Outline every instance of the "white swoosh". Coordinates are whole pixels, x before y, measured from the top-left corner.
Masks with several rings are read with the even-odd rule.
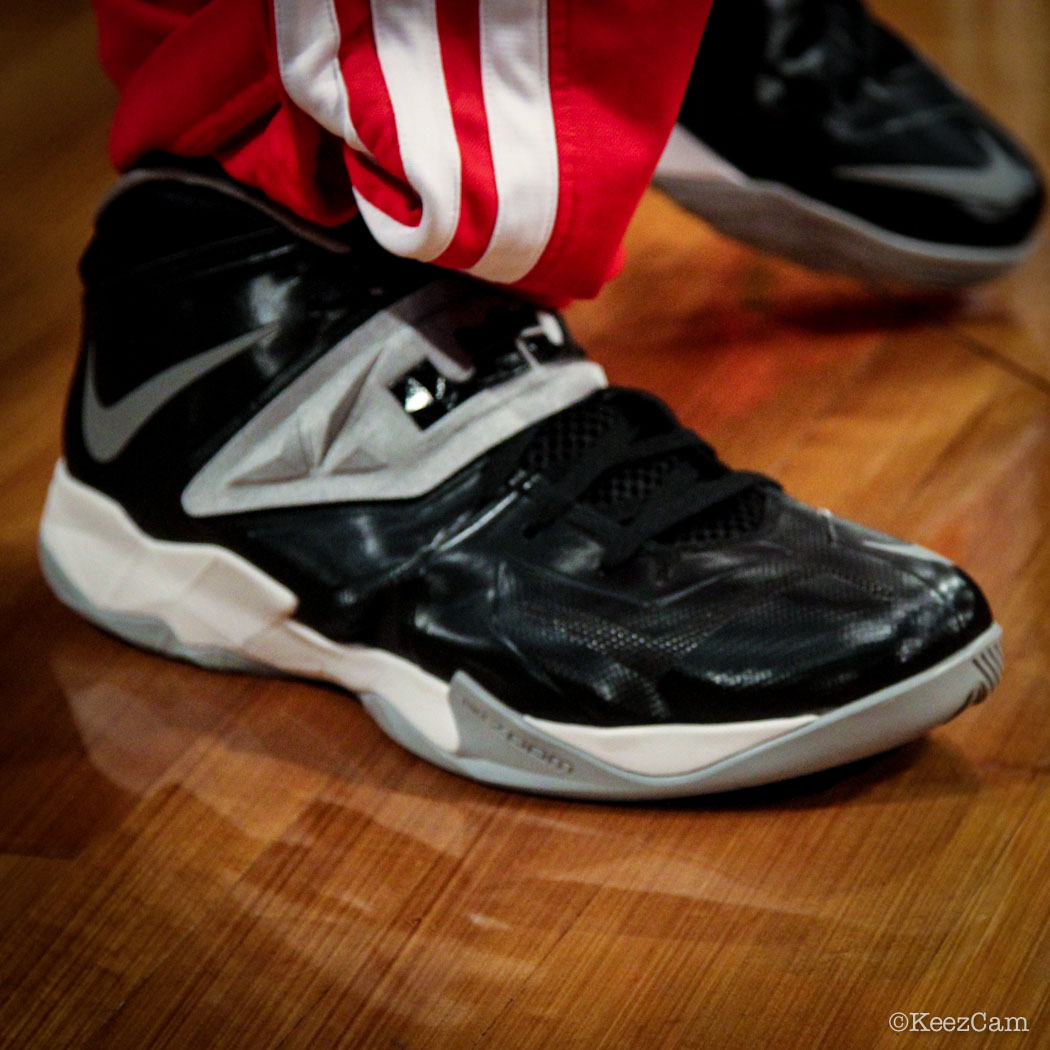
[[[914,190],[948,198],[967,197],[975,201],[992,204],[1016,197],[1027,188],[1028,181],[1024,172],[1009,156],[998,143],[985,132],[980,132],[980,142],[987,155],[985,163],[978,168],[916,165],[850,165],[833,168],[833,174],[842,179]]]
[[[103,405],[98,395],[94,347],[89,343],[87,350],[86,371],[82,403],[82,426],[84,442],[88,452],[98,463],[110,462],[119,455],[138,431],[157,410],[201,377],[260,341],[278,327],[278,322],[272,322],[178,363],[160,372],[112,405]]]

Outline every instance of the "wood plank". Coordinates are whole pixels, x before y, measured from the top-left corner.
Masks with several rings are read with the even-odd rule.
[[[629,233],[627,270],[597,301],[572,308],[571,323],[614,379],[662,394],[734,463],[773,473],[796,495],[942,551],[968,567],[988,591],[1006,632],[1007,677],[990,700],[917,743],[850,768],[731,796],[657,805],[593,805],[532,798],[477,786],[419,762],[386,739],[351,698],[319,686],[200,671],[139,652],[98,633],[52,599],[35,566],[35,525],[58,443],[58,415],[77,340],[76,262],[108,174],[103,139],[114,95],[95,66],[93,24],[84,5],[51,0],[27,13],[13,4],[0,13],[0,130],[15,147],[0,157],[0,361],[0,471],[5,513],[0,519],[0,652],[6,685],[0,724],[0,1046],[99,1050],[382,1047],[428,1048],[905,1046],[886,1024],[893,1010],[1027,1016],[1029,1036],[922,1035],[924,1046],[1047,1044],[1050,925],[1048,820],[1050,621],[1050,249],[1044,241],[1016,275],[956,299],[905,295],[811,274],[727,242],[650,193]],[[1050,161],[1050,11],[1043,4],[884,0],[880,8]]]

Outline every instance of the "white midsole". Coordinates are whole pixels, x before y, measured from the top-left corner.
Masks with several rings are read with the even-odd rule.
[[[657,776],[695,772],[733,755],[806,726],[818,718],[814,713],[800,716],[747,722],[710,724],[666,724],[643,726],[602,727],[558,722],[527,716],[525,720],[551,737],[618,768],[642,775]]]
[[[354,693],[378,696],[458,769],[466,753],[450,700],[450,685],[405,659],[382,649],[333,641],[294,619],[298,601],[294,593],[234,552],[216,545],[158,540],[144,533],[115,501],[73,478],[61,460],[54,471],[41,526],[41,546],[78,594],[77,609],[120,635],[119,617],[139,617],[164,624],[179,645],[154,647],[193,659],[195,650],[227,653],[280,672],[332,682]],[[834,721],[839,712],[827,716],[807,715],[727,724],[685,724],[603,727],[558,722],[526,716],[524,721],[546,736],[614,768],[645,777],[675,777],[700,771],[755,748],[770,747],[778,738],[797,739],[815,722]],[[890,747],[943,720],[965,705],[965,691],[956,679],[973,655],[966,649],[938,667],[856,703],[850,709],[904,698],[918,688],[929,702],[928,714],[906,722],[897,741],[891,728],[878,730]],[[975,653],[990,644],[991,635],[971,645]]]
[[[387,650],[335,642],[293,619],[298,604],[295,594],[233,551],[215,545],[158,540],[144,533],[115,501],[73,478],[62,460],[54,471],[41,526],[41,542],[70,581],[98,611],[162,620],[185,647],[225,650],[285,673],[329,681],[355,693],[374,693],[381,696],[440,750],[456,755],[461,744],[448,698],[449,684]],[[683,724],[605,728],[580,726],[528,718],[537,726],[586,753],[634,773],[667,776],[693,771],[809,723],[815,715],[718,725]]]
[[[448,684],[406,660],[382,650],[361,645],[337,643],[293,619],[298,604],[295,594],[231,550],[213,545],[158,540],[145,534],[116,502],[73,478],[60,460],[52,478],[41,526],[41,543],[75,587],[101,612],[159,618],[186,647],[226,650],[285,673],[329,681],[356,693],[376,693],[386,698],[437,747],[454,753],[459,743],[457,728],[447,701]]]

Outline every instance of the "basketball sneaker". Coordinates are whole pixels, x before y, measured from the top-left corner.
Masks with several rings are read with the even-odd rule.
[[[727,234],[816,269],[839,271],[869,280],[925,286],[963,285],[998,275],[1018,262],[1029,250],[1044,197],[1037,168],[1015,141],[907,44],[868,14],[860,0],[716,0],[676,127],[653,180],[676,201]]]
[[[335,683],[356,695],[384,732],[424,760],[484,782],[549,794],[609,799],[687,795],[759,784],[843,763],[911,740],[984,696],[999,677],[999,631],[977,586],[942,557],[797,503],[764,475],[730,470],[653,396],[607,385],[601,368],[584,357],[559,317],[484,284],[384,253],[359,222],[328,233],[308,227],[220,176],[159,167],[127,175],[104,203],[83,261],[84,339],[68,402],[63,456],[54,473],[39,534],[42,567],[57,596],[92,622],[133,644],[210,668],[295,675]]]

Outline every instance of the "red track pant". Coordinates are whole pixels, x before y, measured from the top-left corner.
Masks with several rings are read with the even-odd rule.
[[[709,0],[185,0],[95,0],[103,64],[122,93],[110,140],[115,165],[125,170],[150,150],[216,157],[230,174],[315,222],[335,225],[361,210],[375,238],[390,251],[475,274],[551,301],[592,296],[614,269],[624,232],[670,132],[697,52]]]

